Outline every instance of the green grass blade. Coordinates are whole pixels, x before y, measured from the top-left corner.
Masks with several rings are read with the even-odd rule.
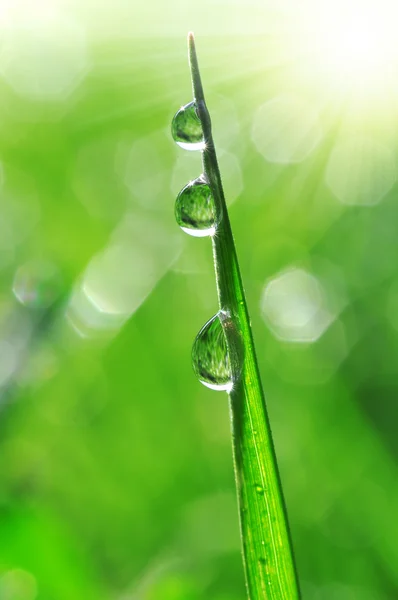
[[[282,491],[254,346],[250,322],[231,227],[229,219],[212,135],[210,118],[206,105],[200,75],[193,34],[188,37],[189,54],[194,97],[197,104],[197,112],[202,124],[206,146],[203,152],[203,165],[213,193],[218,214],[222,215],[216,233],[212,239],[219,304],[221,309],[228,310],[242,335],[244,347],[244,361],[242,374],[230,393],[230,406],[233,435],[233,450],[239,507],[244,566],[250,600],[294,600],[300,597]]]

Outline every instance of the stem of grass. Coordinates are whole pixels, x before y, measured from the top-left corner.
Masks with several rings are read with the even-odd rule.
[[[189,56],[194,97],[197,105],[197,113],[201,121],[206,145],[203,154],[203,167],[213,193],[219,221],[216,233],[212,239],[217,288],[220,309],[228,311],[241,333],[244,346],[244,362],[241,376],[230,393],[230,405],[235,473],[237,487],[244,566],[249,600],[297,600],[300,596],[284,500],[254,346],[249,316],[219,170],[212,134],[210,117],[206,106],[195,46],[194,36],[191,32],[188,37]]]

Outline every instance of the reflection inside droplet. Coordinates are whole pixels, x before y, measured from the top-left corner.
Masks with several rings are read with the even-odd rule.
[[[175,216],[178,224],[184,232],[195,237],[202,237],[214,235],[216,230],[216,210],[213,195],[210,187],[203,173],[201,176],[188,184],[182,189],[177,198],[175,208]]]
[[[200,331],[195,340],[192,351],[192,362],[195,373],[202,384],[214,390],[231,392],[241,373],[243,362],[243,347],[239,332],[228,314],[224,311],[220,311],[209,320]]]
[[[172,134],[173,138],[180,147],[187,150],[204,150],[205,146],[202,125],[196,109],[196,103],[193,101],[180,108],[181,109],[174,115],[172,122]]]

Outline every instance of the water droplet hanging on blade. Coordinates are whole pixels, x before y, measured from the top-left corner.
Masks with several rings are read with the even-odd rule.
[[[181,108],[174,116],[172,122],[172,135],[177,144],[184,149],[191,150],[203,150],[205,147],[202,125],[196,110],[196,105],[194,100]]]
[[[182,189],[177,198],[175,206],[175,216],[178,224],[184,232],[196,237],[201,237],[214,235],[216,228],[216,215],[214,199],[211,189],[204,175],[201,175]]]
[[[193,369],[198,378],[205,386],[218,391],[225,391],[229,393],[240,376],[243,363],[243,347],[240,336],[232,320],[226,312],[220,311],[208,321],[198,334],[193,345],[192,354]]]

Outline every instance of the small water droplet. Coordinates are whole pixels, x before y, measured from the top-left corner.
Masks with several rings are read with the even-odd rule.
[[[213,236],[216,230],[215,221],[216,214],[214,200],[211,189],[203,173],[201,176],[188,184],[182,189],[177,198],[175,208],[175,214],[177,222],[183,231],[196,237]]]
[[[174,116],[172,122],[172,134],[173,138],[180,147],[187,150],[204,150],[205,146],[205,143],[201,121],[197,113],[195,101],[192,101],[179,109],[179,110]]]
[[[199,332],[193,345],[192,356],[193,368],[198,378],[205,386],[218,391],[231,391],[241,372],[243,361],[243,347],[239,333],[227,312],[219,311],[215,316],[211,318]]]
[[[259,494],[264,494],[264,488],[260,485],[256,485],[255,488],[256,492]]]

